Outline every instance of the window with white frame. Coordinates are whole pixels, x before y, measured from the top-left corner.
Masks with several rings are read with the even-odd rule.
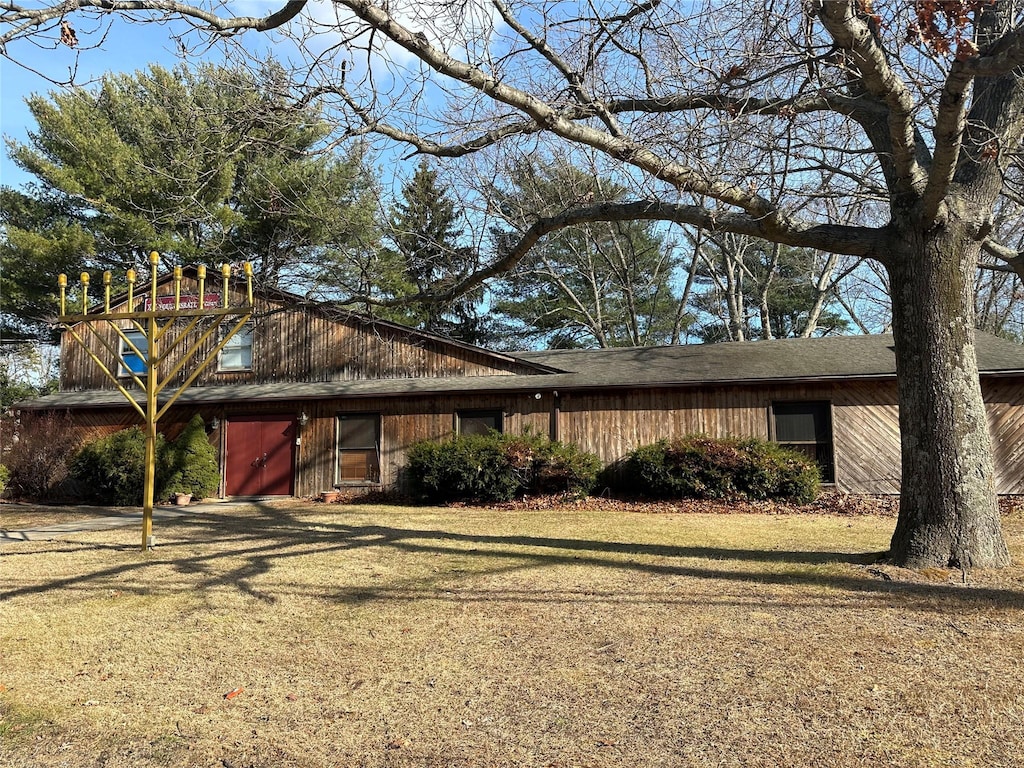
[[[247,324],[237,331],[227,342],[220,352],[218,366],[218,371],[247,371],[252,370],[253,351],[253,325]]]
[[[118,377],[128,377],[134,374],[138,376],[146,376],[146,363],[145,359],[148,349],[147,337],[141,332],[134,330],[129,330],[124,332],[128,341],[121,339],[118,366]]]

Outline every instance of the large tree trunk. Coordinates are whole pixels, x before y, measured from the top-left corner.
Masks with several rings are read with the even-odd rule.
[[[995,491],[990,438],[977,369],[973,321],[974,313],[971,277],[980,247],[964,234],[943,229],[928,236],[907,226],[889,264],[892,296],[902,451],[902,479],[900,512],[889,555],[898,564],[910,567],[995,567],[1009,564],[1009,556],[1001,529]]]

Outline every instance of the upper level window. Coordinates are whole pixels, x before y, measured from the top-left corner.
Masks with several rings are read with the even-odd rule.
[[[823,483],[835,483],[835,474],[832,437],[831,408],[829,401],[812,401],[810,402],[775,402],[772,407],[774,440],[784,446],[802,452],[820,466]]]
[[[146,362],[144,358],[148,350],[148,344],[146,336],[137,330],[125,331],[125,335],[131,342],[130,346],[122,337],[120,345],[120,358],[118,364],[118,377],[127,377],[131,375],[144,376],[146,372]]]
[[[218,371],[247,371],[252,370],[253,330],[252,325],[245,325],[230,338],[220,352],[218,367]]]
[[[461,435],[471,435],[486,434],[492,431],[503,432],[503,414],[501,410],[465,410],[457,412],[457,433]]]

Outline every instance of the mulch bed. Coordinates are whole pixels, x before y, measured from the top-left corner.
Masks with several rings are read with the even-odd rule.
[[[453,508],[479,508],[509,510],[619,511],[654,514],[679,513],[710,514],[759,514],[763,515],[808,514],[896,517],[899,512],[899,497],[895,495],[878,495],[848,494],[834,491],[822,493],[813,503],[801,505],[777,501],[736,500],[691,500],[685,499],[668,501],[603,497],[569,498],[557,495],[532,497],[503,503],[485,504],[453,503],[446,506]],[[411,500],[380,494],[352,496],[340,499],[337,503],[350,504],[411,504]],[[998,500],[1001,513],[1005,515],[1018,514],[1024,507],[1024,496],[1000,496]]]

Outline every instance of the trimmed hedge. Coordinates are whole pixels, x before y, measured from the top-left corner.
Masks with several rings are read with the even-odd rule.
[[[595,485],[601,466],[596,455],[583,452],[576,446],[529,434],[514,436],[494,432],[490,434],[460,436],[441,442],[426,440],[417,443],[410,447],[408,471],[414,493],[422,500],[432,502],[471,501],[486,503],[508,501],[519,496],[562,493],[585,496]]]
[[[728,438],[714,439],[700,434],[672,440],[664,440],[634,450],[625,461],[622,490],[635,493],[639,490],[645,495],[657,498],[681,498],[720,499],[724,498],[779,499],[802,503],[813,501],[820,492],[820,469],[804,455],[765,440]]]

